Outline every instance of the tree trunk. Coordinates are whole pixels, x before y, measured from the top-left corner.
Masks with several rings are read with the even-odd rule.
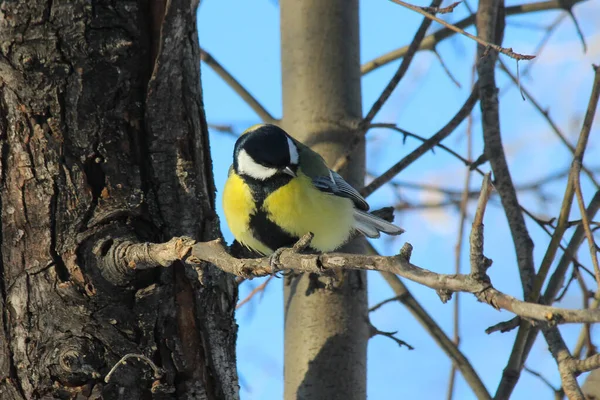
[[[197,0],[145,1],[54,1],[32,0],[0,3],[0,156],[1,176],[0,196],[2,216],[0,282],[0,398],[4,400],[37,398],[118,399],[238,399],[235,359],[235,326],[233,315],[237,293],[233,278],[208,265],[197,272],[180,264],[167,269],[138,271],[135,265],[124,265],[119,250],[125,241],[164,241],[176,235],[187,235],[202,241],[218,237],[208,139],[199,82],[199,51],[195,20]],[[157,380],[149,362],[134,357],[117,366],[108,383],[104,379],[111,368],[126,354],[143,354],[165,371]]]
[[[356,135],[360,135],[358,145],[345,169],[341,172],[351,184],[361,188],[364,181],[364,139],[355,129],[362,116],[361,105],[358,11],[358,0],[281,0],[282,62],[284,126],[288,132],[323,155],[330,166],[346,154]],[[366,277],[364,271],[345,272],[341,280],[308,275],[288,280],[284,288],[285,330],[285,399],[339,399],[350,400],[366,398],[366,348],[368,339]],[[343,250],[351,252],[362,252],[362,242],[356,241]]]

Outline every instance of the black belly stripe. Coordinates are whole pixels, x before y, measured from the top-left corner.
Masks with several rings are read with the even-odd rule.
[[[252,229],[254,237],[272,250],[276,250],[282,247],[289,247],[296,243],[299,238],[291,235],[269,219],[268,214],[263,207],[264,202],[268,195],[288,183],[293,178],[287,175],[279,174],[274,177],[263,181],[255,180],[243,175],[243,179],[250,188],[256,205],[257,212],[250,215],[250,226]]]
[[[292,236],[277,225],[268,218],[268,214],[260,208],[259,211],[250,216],[250,225],[252,228],[253,236],[272,250],[276,250],[282,247],[290,247],[300,238]]]

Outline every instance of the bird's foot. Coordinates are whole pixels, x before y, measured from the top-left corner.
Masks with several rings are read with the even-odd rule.
[[[281,273],[282,276],[287,276],[293,273],[293,270],[283,271],[283,266],[280,260],[281,255],[284,251],[289,249],[294,253],[299,253],[306,249],[310,244],[314,236],[314,233],[309,232],[303,236],[294,244],[292,248],[283,247],[276,250],[269,257],[269,264],[272,269],[272,275],[279,278],[278,274]]]
[[[283,266],[280,260],[280,257],[284,250],[289,249],[285,247],[283,247],[274,251],[269,257],[269,264],[272,270],[272,276],[277,277],[275,278],[280,278],[279,274],[281,273],[282,276],[285,276],[286,272],[284,271],[283,270]]]

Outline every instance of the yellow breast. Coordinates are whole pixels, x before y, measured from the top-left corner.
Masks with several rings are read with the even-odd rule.
[[[319,251],[326,252],[334,250],[345,242],[351,233],[354,220],[353,215],[353,205],[351,200],[324,193],[313,186],[310,178],[300,172],[297,177],[293,179],[286,185],[273,192],[264,202],[264,206],[274,222],[284,230],[295,236],[300,237],[309,232],[313,232],[314,236],[310,246]]]
[[[256,211],[255,204],[250,189],[237,174],[231,172],[225,184],[223,194],[223,207],[226,220],[231,231],[237,241],[250,248],[262,254],[271,254],[272,250],[259,241],[253,236],[249,225],[250,219],[250,215]]]
[[[282,229],[291,235],[298,238],[309,232],[315,234],[310,247],[322,252],[326,252],[334,250],[346,242],[351,232],[354,220],[353,215],[353,205],[352,200],[324,193],[314,187],[309,177],[300,172],[298,176],[268,196],[263,205],[263,209],[268,213],[270,219]],[[256,207],[250,187],[235,173],[231,173],[226,182],[223,194],[223,206],[226,220],[233,235],[242,244],[260,253],[267,255],[274,251],[254,237],[250,224],[250,216],[256,212]]]

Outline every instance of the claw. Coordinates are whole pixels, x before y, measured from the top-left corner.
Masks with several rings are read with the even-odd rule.
[[[269,257],[269,264],[272,269],[272,275],[277,278],[281,278],[277,274],[281,273],[283,277],[285,274],[282,270],[282,265],[279,259],[284,250],[287,249],[285,246],[274,251]]]

